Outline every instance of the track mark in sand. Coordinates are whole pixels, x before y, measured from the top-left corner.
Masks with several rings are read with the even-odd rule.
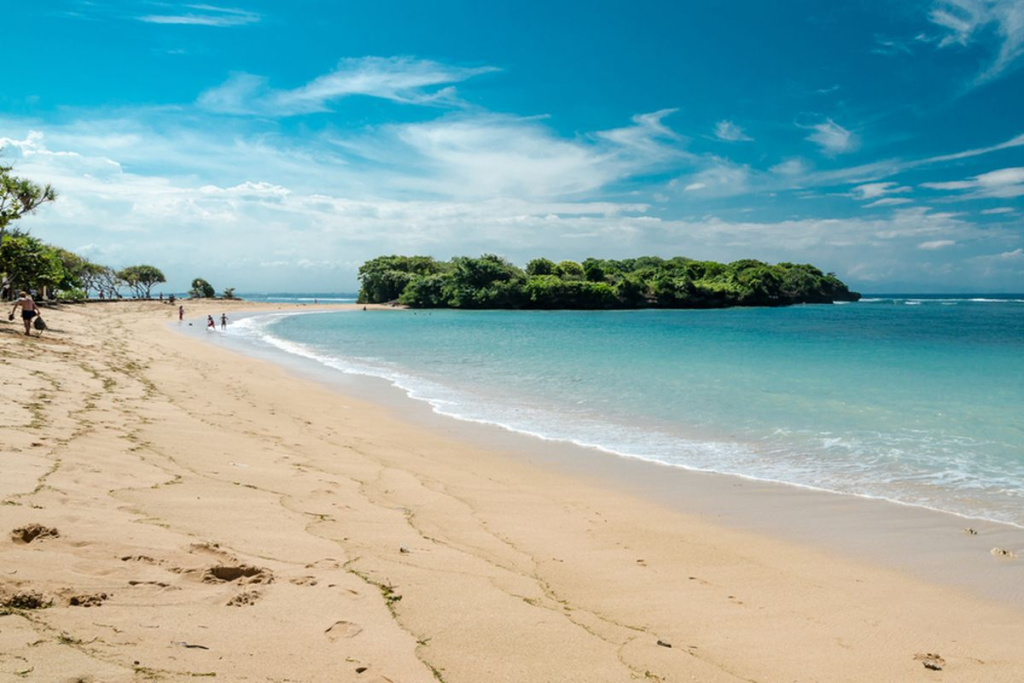
[[[53,600],[42,593],[37,591],[23,591],[8,595],[0,594],[0,614],[13,610],[34,610],[45,609],[53,605]]]
[[[346,639],[358,636],[363,630],[361,626],[352,622],[342,620],[337,621],[324,631],[330,640],[335,641],[341,639]]]
[[[127,555],[121,557],[120,560],[124,562],[138,562],[155,565],[164,564],[163,560],[158,560],[146,555]]]
[[[57,529],[44,526],[40,524],[30,524],[25,526],[17,528],[11,531],[11,538],[15,543],[28,544],[38,539],[53,538],[59,537],[60,533]]]
[[[106,593],[102,593],[73,595],[68,600],[68,606],[85,607],[98,607],[111,596]]]
[[[215,566],[207,569],[203,575],[203,583],[209,583],[236,582],[240,584],[268,584],[273,582],[273,574],[266,569],[244,564],[233,566]]]
[[[225,604],[228,606],[233,606],[237,607],[254,605],[263,595],[257,591],[246,591],[235,596]]]
[[[920,661],[925,668],[934,671],[941,671],[944,667],[946,663],[944,659],[939,654],[933,653],[919,653],[914,656],[915,661]]]

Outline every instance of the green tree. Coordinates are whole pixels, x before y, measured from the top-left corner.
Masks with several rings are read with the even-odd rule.
[[[425,276],[441,272],[445,267],[430,257],[416,256],[412,257],[393,255],[378,257],[364,263],[359,270],[360,290],[358,303],[385,303],[397,300],[410,282],[417,276]]]
[[[34,211],[45,203],[54,201],[57,197],[56,191],[49,185],[41,186],[31,181],[12,175],[13,166],[0,165],[0,238],[1,240],[10,223]]]
[[[26,179],[15,176],[11,173],[13,166],[0,165],[0,245],[2,245],[10,224],[35,210],[44,204],[55,200],[58,194],[50,185],[40,186]],[[16,286],[14,272],[19,269],[18,265],[0,257],[0,292],[5,288]],[[8,252],[13,253],[19,250],[12,244]],[[24,277],[24,268],[18,277]]]
[[[196,278],[191,282],[190,296],[193,298],[215,298],[215,291],[212,285],[203,279],[201,278]]]
[[[30,235],[17,231],[12,231],[0,237],[0,263],[5,264],[6,282],[13,289],[38,290],[45,296],[47,289],[55,287],[65,280],[67,275],[62,262],[55,248]]]
[[[530,277],[544,275],[551,275],[555,273],[556,264],[552,261],[546,258],[537,258],[530,261],[526,267],[526,275]]]
[[[558,263],[553,273],[565,280],[583,280],[585,274],[582,266],[577,262],[569,260],[565,260]]]
[[[164,274],[156,267],[149,265],[137,265],[124,268],[117,275],[129,286],[137,298],[151,299],[151,289],[153,285],[166,282]]]

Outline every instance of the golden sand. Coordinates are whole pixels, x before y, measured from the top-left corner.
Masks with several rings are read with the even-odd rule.
[[[0,324],[0,382],[5,408],[0,442],[0,604],[0,681],[184,681],[209,676],[221,681],[429,682],[822,681],[1024,681],[1024,612],[955,590],[772,537],[734,530],[432,431],[259,360],[244,357],[168,329],[173,307],[154,302],[69,306],[45,315],[52,329],[39,339],[17,335],[20,325]],[[190,317],[225,310],[219,303],[187,304]]]

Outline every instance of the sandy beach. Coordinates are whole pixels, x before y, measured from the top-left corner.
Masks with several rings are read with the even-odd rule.
[[[152,301],[62,307],[44,314],[52,329],[41,338],[25,339],[15,323],[0,324],[0,383],[7,408],[0,439],[0,681],[182,681],[204,676],[229,681],[489,682],[494,681],[1024,681],[1024,610],[1018,600],[1000,600],[961,581],[930,580],[929,575],[839,551],[843,539],[799,541],[791,535],[760,532],[714,521],[729,502],[719,495],[688,510],[632,488],[575,476],[516,442],[489,449],[482,438],[400,417],[394,410],[171,329],[175,308]],[[186,302],[189,317],[283,309],[277,304]],[[1003,581],[1024,558],[996,557],[984,537],[971,547],[973,562],[999,569]]]

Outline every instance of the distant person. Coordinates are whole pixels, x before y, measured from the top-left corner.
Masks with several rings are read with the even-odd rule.
[[[183,319],[184,313],[184,309],[183,305],[179,305],[178,310],[179,321],[180,323]]]
[[[164,298],[163,294],[164,293],[160,292],[159,297],[159,301],[162,302],[163,302]]]
[[[20,307],[21,309],[21,315],[25,330],[25,335],[30,337],[31,326],[33,318],[39,314],[38,306],[29,294],[25,291],[21,291],[18,299],[14,304],[9,315],[9,320],[13,320],[15,310]]]
[[[208,315],[207,328],[209,330],[216,330],[216,324],[213,318],[212,319],[212,315]]]
[[[226,313],[222,313],[221,318],[221,329],[225,331],[228,320],[228,316],[227,318]]]
[[[175,294],[171,294],[168,299],[169,303],[173,306],[176,300]]]
[[[103,291],[101,290],[99,293],[99,298],[100,300],[104,300],[105,296]]]

